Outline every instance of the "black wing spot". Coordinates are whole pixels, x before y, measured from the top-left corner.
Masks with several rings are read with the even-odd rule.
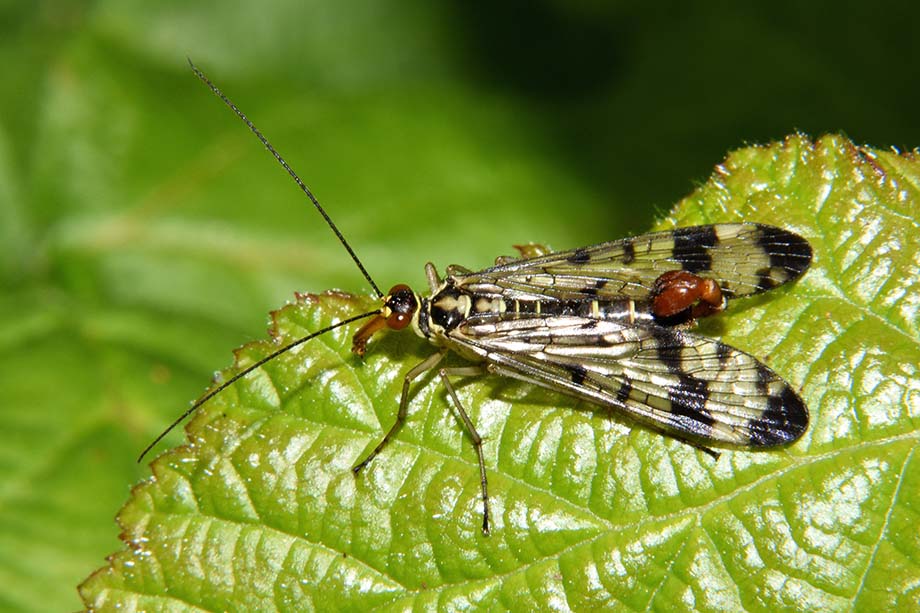
[[[651,328],[651,332],[656,342],[656,349],[659,360],[667,367],[670,372],[678,374],[683,374],[681,352],[684,344],[677,331],[673,329],[661,326],[655,326]]]
[[[568,262],[575,264],[582,264],[587,263],[591,259],[589,254],[587,250],[583,249],[576,249],[567,259]]]
[[[717,341],[716,344],[716,355],[719,361],[720,365],[725,366],[728,362],[732,356],[732,348],[725,344]]]
[[[679,379],[677,384],[668,388],[668,396],[673,412],[681,424],[681,428],[697,436],[704,438],[711,437],[714,420],[705,406],[709,398],[708,381],[694,378],[683,374]]]
[[[635,248],[634,244],[631,240],[623,243],[623,263],[628,265],[632,263],[635,259]]]
[[[632,385],[630,379],[624,379],[623,383],[622,383],[617,391],[616,396],[616,400],[621,403],[625,404],[629,397],[632,390]]]
[[[807,240],[798,235],[780,228],[770,226],[758,225],[759,233],[757,240],[757,244],[764,252],[768,254],[771,267],[785,269],[789,274],[791,279],[798,277],[809,267],[814,252]]]
[[[571,374],[572,382],[576,385],[581,385],[584,381],[587,375],[587,370],[583,366],[577,365],[572,365],[567,367]]]
[[[807,408],[801,398],[787,384],[779,394],[769,396],[767,408],[763,414],[749,425],[751,444],[755,446],[768,447],[786,444],[796,440],[803,434],[807,427],[809,421]]]
[[[700,226],[698,227],[678,228],[674,230],[672,234],[674,242],[673,259],[681,264],[683,270],[693,273],[705,272],[712,269],[712,257],[709,251],[719,242],[713,226]]]

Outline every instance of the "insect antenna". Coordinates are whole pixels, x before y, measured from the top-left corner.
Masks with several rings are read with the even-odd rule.
[[[368,317],[378,315],[380,310],[372,311],[353,316],[324,328],[308,335],[297,339],[283,346],[237,373],[214,389],[209,391],[197,399],[192,406],[176,419],[164,430],[142,451],[137,460],[139,464],[149,451],[171,431],[194,412],[209,400],[237,381],[273,359],[302,344],[312,339],[343,326]]]
[[[344,247],[377,296],[381,298],[383,294],[339,229],[307,186],[253,123],[218,87],[211,82],[197,66],[188,58],[189,65],[195,75],[238,116],[286,171],[305,194]],[[379,315],[380,311],[377,310],[356,315],[295,340],[285,345],[246,368],[197,399],[192,406],[176,419],[164,430],[142,451],[137,460],[138,463],[171,431],[209,400],[237,381],[273,359],[310,340],[340,327],[368,317]]]
[[[195,75],[210,88],[212,92],[224,102],[249,128],[292,178],[309,199],[348,253],[374,291],[377,297],[381,298],[383,294],[363,265],[350,245],[311,191],[260,131],[242,111],[215,85],[206,77],[200,69],[195,66],[191,59],[187,58],[190,66]]]

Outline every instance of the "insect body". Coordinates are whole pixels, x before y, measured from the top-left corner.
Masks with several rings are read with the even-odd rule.
[[[425,298],[398,284],[384,297],[382,311],[354,336],[353,351],[363,356],[369,336],[382,327],[401,329],[409,326],[441,350],[408,373],[396,422],[375,450],[355,468],[359,470],[379,452],[405,418],[408,386],[412,379],[435,367],[449,349],[482,365],[438,371],[479,451],[481,440],[450,385],[448,376],[488,373],[512,377],[625,412],[635,419],[689,443],[765,447],[781,445],[798,439],[808,425],[808,412],[801,398],[786,382],[754,357],[719,341],[686,331],[693,319],[722,310],[726,299],[757,294],[800,276],[811,262],[811,248],[802,237],[779,228],[757,224],[720,224],[677,229],[521,260],[502,258],[496,266],[474,273],[452,266],[446,279],[440,280],[432,263],[425,266],[432,296]],[[485,511],[483,529],[488,530],[487,491],[484,469],[480,461]]]
[[[740,223],[680,228],[561,252],[545,253],[532,247],[522,250],[523,258],[498,258],[495,266],[476,272],[450,265],[443,280],[430,262],[426,267],[429,295],[420,295],[405,285],[396,285],[383,296],[316,199],[247,118],[193,66],[195,73],[241,117],[303,189],[339,237],[381,299],[380,310],[360,314],[281,347],[200,398],[170,429],[211,397],[275,357],[320,334],[363,318],[371,318],[354,336],[352,351],[363,356],[370,338],[378,331],[410,329],[436,346],[438,350],[406,373],[395,421],[375,448],[352,469],[356,474],[380,452],[406,419],[410,386],[415,379],[438,366],[449,350],[469,359],[471,365],[437,370],[475,446],[478,455],[483,501],[483,532],[489,533],[489,500],[482,440],[454,390],[450,377],[492,374],[516,378],[616,410],[655,429],[696,446],[717,457],[710,443],[764,449],[795,441],[808,426],[807,406],[791,386],[756,358],[718,341],[688,331],[695,320],[724,310],[727,300],[760,293],[799,277],[810,264],[812,252],[806,240],[794,233],[768,225]]]

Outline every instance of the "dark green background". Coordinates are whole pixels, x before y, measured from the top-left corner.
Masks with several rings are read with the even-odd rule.
[[[207,385],[211,372],[230,363],[232,347],[263,336],[266,313],[300,291],[368,289],[290,182],[239,123],[190,74],[184,60],[189,55],[256,121],[323,200],[382,287],[404,281],[420,286],[424,261],[482,267],[513,244],[534,240],[565,248],[639,232],[707,176],[728,150],[792,133],[844,132],[859,143],[910,148],[919,144],[917,8],[903,4],[795,3],[690,8],[659,5],[653,11],[602,2],[549,2],[277,3],[241,5],[201,2],[3,3],[0,7],[0,386],[0,609],[72,609],[79,606],[74,586],[120,546],[112,518],[146,468],[133,464],[137,450]]]

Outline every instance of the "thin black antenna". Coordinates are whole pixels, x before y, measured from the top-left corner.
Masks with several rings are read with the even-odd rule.
[[[216,388],[208,392],[195,401],[193,405],[175,420],[142,451],[137,460],[139,464],[148,452],[172,430],[210,399],[237,381],[276,357],[316,337],[343,326],[368,317],[379,314],[380,310],[376,310],[351,317],[326,327],[318,331],[298,339],[282,347],[268,355],[236,374]]]
[[[383,294],[369,274],[343,235],[310,190],[283,158],[249,119],[234,103],[195,66],[191,59],[187,58],[190,66],[195,75],[210,88],[212,92],[224,102],[249,128],[288,173],[307,196],[349,254],[378,297],[382,298]]]

